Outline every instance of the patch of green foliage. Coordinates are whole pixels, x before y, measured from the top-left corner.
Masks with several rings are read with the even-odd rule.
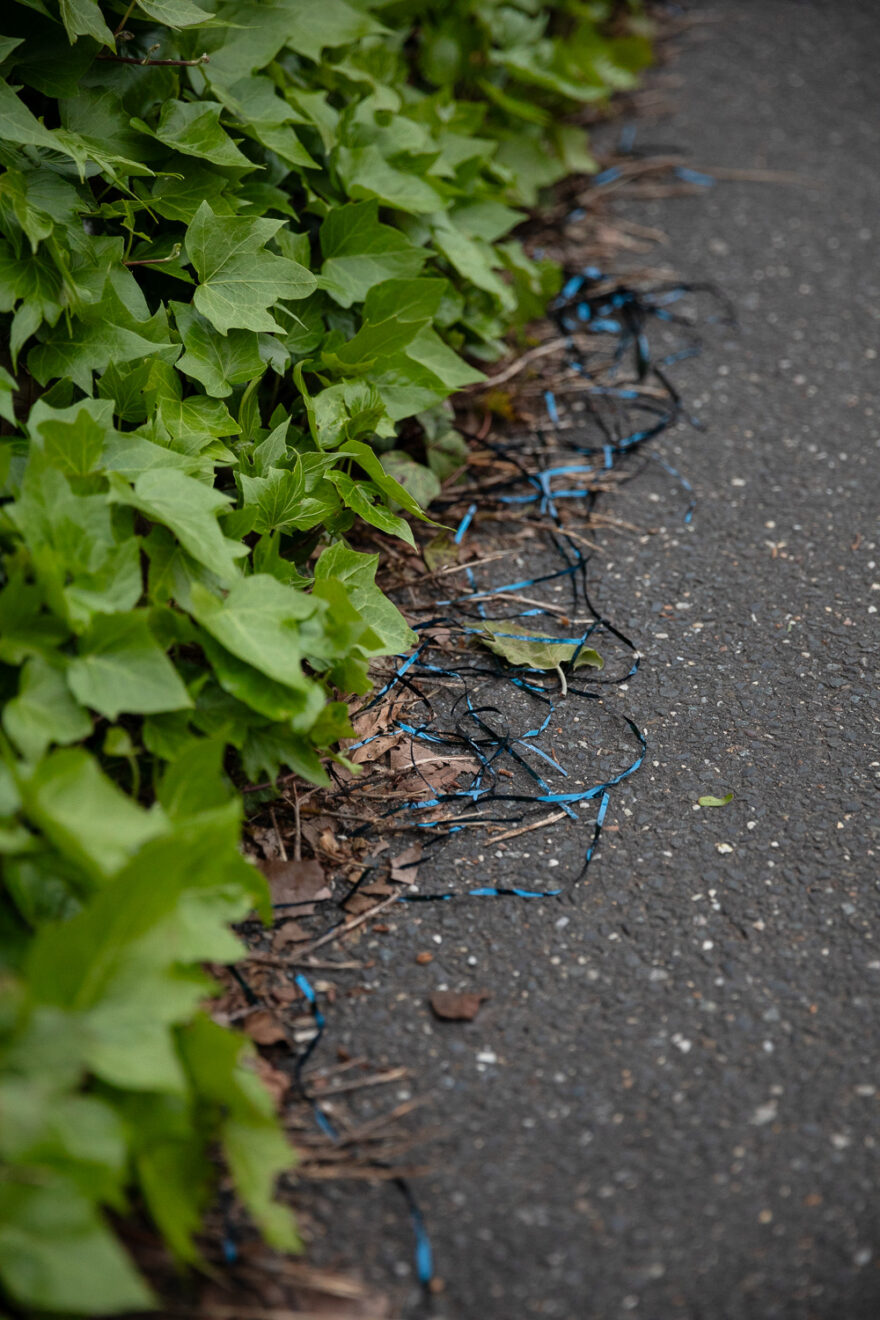
[[[17,1310],[97,1315],[149,1307],[150,1293],[104,1217],[139,1199],[181,1262],[198,1263],[194,1237],[212,1193],[217,1148],[261,1231],[280,1248],[296,1247],[294,1225],[274,1198],[276,1176],[292,1162],[242,1038],[214,1024],[201,1006],[215,988],[202,964],[235,962],[242,950],[228,927],[253,909],[271,915],[263,878],[238,852],[242,806],[234,785],[290,768],[315,783],[327,782],[322,760],[349,731],[345,698],[368,691],[370,660],[406,649],[413,635],[375,583],[377,557],[353,551],[344,538],[358,519],[411,542],[410,525],[463,456],[441,405],[502,350],[505,333],[537,314],[557,285],[552,265],[530,261],[508,234],[545,186],[591,164],[584,133],[564,115],[633,81],[649,52],[639,25],[586,0],[391,0],[9,0],[0,19],[0,305],[6,347],[0,367],[0,807],[2,1004],[0,1030],[0,1286]],[[399,422],[420,417],[427,462],[395,447]]]

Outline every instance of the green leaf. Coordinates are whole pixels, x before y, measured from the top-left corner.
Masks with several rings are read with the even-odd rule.
[[[226,1112],[222,1137],[223,1148],[238,1191],[269,1242],[280,1250],[292,1251],[301,1248],[289,1211],[274,1200],[275,1185],[278,1174],[291,1170],[295,1162],[293,1152],[278,1130],[269,1096],[257,1077],[243,1066],[244,1060],[253,1055],[251,1047],[201,1014],[183,1033],[182,1044],[188,1066],[201,1092]]]
[[[79,748],[51,752],[21,784],[25,813],[62,853],[70,857],[98,882],[103,881],[118,871],[139,847],[163,828],[162,818],[139,807],[101,773],[95,760]]]
[[[114,36],[104,21],[102,13],[96,0],[60,0],[60,16],[72,44],[81,36],[92,37],[100,43],[115,48]]]
[[[43,1171],[38,1186],[29,1186],[10,1182],[0,1187],[0,1276],[11,1296],[29,1309],[97,1316],[153,1309],[154,1298],[111,1231],[103,1221],[91,1198],[75,1190],[62,1175]]]
[[[409,627],[399,610],[375,584],[375,578],[379,563],[379,556],[360,553],[350,549],[344,542],[340,541],[322,552],[315,566],[315,583],[331,578],[336,579],[343,584],[350,602],[381,638],[387,653],[397,654],[406,650],[416,642],[417,636]]]
[[[212,21],[212,15],[188,0],[138,0],[138,8],[148,15],[164,25],[174,28],[184,28],[205,25]]]
[[[587,666],[599,669],[604,668],[604,661],[597,651],[589,647],[578,647],[577,643],[540,634],[534,635],[529,626],[530,621],[517,619],[481,621],[478,639],[481,643],[513,665],[541,669],[554,669],[573,660],[575,669]]]
[[[440,494],[441,483],[430,468],[416,462],[409,454],[399,450],[393,450],[383,453],[382,462],[385,471],[404,487],[423,510]]]
[[[318,283],[344,308],[363,300],[374,286],[388,279],[418,276],[429,254],[411,242],[397,229],[381,223],[378,218],[378,203],[374,200],[332,208],[321,227],[320,238],[324,261]]]
[[[79,741],[92,733],[92,722],[86,711],[75,702],[64,680],[63,672],[40,657],[32,657],[22,668],[18,696],[7,702],[2,715],[3,727],[27,759],[37,761],[53,742],[64,746]]]
[[[154,714],[191,707],[192,702],[175,668],[153,635],[145,612],[98,616],[79,641],[77,657],[70,661],[67,677],[71,691],[80,703],[115,721],[121,713]]]
[[[249,331],[234,330],[225,335],[219,334],[191,307],[178,303],[170,303],[186,351],[177,363],[179,370],[202,384],[209,395],[216,397],[225,397],[231,394],[235,386],[247,383],[262,376],[265,370],[265,364],[260,353],[260,343],[257,335]]]
[[[205,159],[218,166],[251,170],[256,167],[239,150],[220,124],[220,116],[224,107],[218,102],[202,101],[186,102],[171,99],[163,104],[158,124],[154,130],[141,119],[132,119],[132,125],[166,145],[186,155]]]
[[[701,807],[722,807],[727,805],[734,799],[734,794],[731,792],[720,798],[710,795],[706,795],[699,797],[698,802]]]
[[[378,430],[386,416],[385,407],[377,390],[366,381],[343,381],[326,389],[311,397],[305,392],[300,365],[295,369],[295,377],[306,407],[311,433],[317,445],[322,449],[330,449]]]
[[[257,514],[253,530],[264,532],[295,525],[305,488],[304,478],[300,467],[291,471],[270,467],[264,476],[252,477],[242,473],[240,477],[244,506],[255,506]]]
[[[338,456],[352,456],[368,475],[377,488],[389,499],[412,515],[426,520],[423,511],[418,503],[403,485],[398,482],[391,473],[386,471],[381,461],[372,448],[358,441],[351,441],[336,451]],[[332,473],[327,475],[331,479],[339,474]]]
[[[177,756],[160,781],[157,794],[160,803],[171,820],[184,820],[200,813],[222,806],[229,801],[231,789],[222,774],[223,744],[219,740],[199,739],[191,741],[188,747]]]
[[[14,425],[16,421],[13,398],[14,392],[17,387],[15,379],[4,367],[0,366],[0,417]]]
[[[308,270],[294,261],[265,251],[265,244],[279,231],[282,221],[241,219],[216,216],[205,201],[200,207],[187,231],[186,244],[188,257],[198,273],[200,283],[194,295],[195,308],[224,334],[233,328],[261,331],[284,331],[267,309],[280,298],[301,299],[317,288],[317,280]]]
[[[445,203],[442,194],[417,173],[404,171],[389,163],[375,144],[362,147],[339,147],[337,155],[337,167],[350,198],[354,200],[374,199],[389,207],[413,214],[426,214],[441,211]]]
[[[399,537],[415,548],[412,530],[405,520],[392,513],[381,502],[374,502],[378,493],[369,491],[369,483],[355,481],[344,472],[338,470],[328,473],[328,479],[336,488],[344,504],[366,522],[390,534]]]
[[[223,601],[196,586],[193,590],[192,613],[202,626],[231,653],[268,676],[294,689],[306,687],[307,683],[301,667],[302,647],[299,625],[317,612],[319,603],[302,592],[286,587],[269,575],[254,575],[235,584]]]
[[[113,487],[113,497],[117,502],[133,506],[150,518],[168,527],[192,556],[224,581],[232,581],[240,575],[235,560],[247,554],[246,547],[225,537],[221,531],[216,514],[229,506],[229,497],[178,470],[159,468],[142,473],[135,481],[133,490],[124,482],[117,480]]]

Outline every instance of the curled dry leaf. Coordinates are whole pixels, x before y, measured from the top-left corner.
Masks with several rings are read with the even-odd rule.
[[[260,1045],[269,1045],[286,1041],[287,1037],[286,1031],[274,1013],[267,1009],[257,1009],[243,1020],[243,1028],[246,1034],[256,1043]]]
[[[283,922],[273,931],[272,940],[273,949],[277,952],[282,952],[287,946],[306,941],[310,938],[309,932],[298,922],[293,920]]]
[[[268,881],[273,904],[320,901],[331,896],[326,884],[324,870],[316,859],[283,861],[279,858],[260,862],[260,868]]]
[[[418,873],[418,868],[422,853],[422,846],[421,842],[415,842],[402,852],[391,859],[390,879],[393,883],[410,884],[416,880]]]
[[[488,991],[470,992],[434,991],[430,997],[430,1003],[435,1016],[442,1020],[455,1021],[472,1021],[476,1016],[483,1001],[489,998]]]

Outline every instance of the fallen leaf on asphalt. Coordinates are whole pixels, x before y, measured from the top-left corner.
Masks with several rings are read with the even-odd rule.
[[[273,859],[268,861],[261,861],[259,865],[269,884],[272,900],[275,904],[317,901],[330,897],[330,891],[326,888],[324,869],[316,859],[300,860],[289,860]]]
[[[722,807],[727,805],[733,800],[734,794],[730,792],[721,798],[710,795],[701,796],[698,800],[698,804],[702,807]]]
[[[479,641],[513,665],[544,669],[554,669],[564,662],[574,662],[575,669],[587,666],[599,669],[603,668],[605,662],[594,648],[541,635],[532,636],[525,625],[516,619],[501,620],[482,620]]]
[[[472,1021],[476,1016],[483,1001],[489,997],[486,991],[472,992],[433,991],[430,997],[431,1008],[439,1019],[453,1021]]]
[[[273,950],[281,952],[289,945],[305,941],[310,938],[308,931],[297,921],[290,920],[282,923],[274,930],[272,937]]]
[[[416,842],[402,852],[391,859],[391,864],[390,878],[392,882],[397,883],[409,884],[415,881],[418,873],[418,864],[422,855],[422,846],[420,842]]]
[[[268,1045],[285,1041],[287,1037],[284,1028],[276,1016],[271,1011],[264,1009],[257,1009],[244,1020],[243,1025],[245,1033],[256,1043],[262,1045]]]

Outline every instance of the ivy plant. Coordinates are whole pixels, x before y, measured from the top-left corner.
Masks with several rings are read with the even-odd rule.
[[[555,269],[529,259],[509,234],[546,186],[591,162],[572,110],[633,82],[649,51],[638,13],[584,0],[443,0],[197,0],[9,0],[0,19],[0,804],[0,970],[0,1289],[17,1312],[100,1315],[151,1307],[150,1291],[110,1226],[137,1198],[182,1263],[199,1264],[195,1237],[213,1190],[218,1149],[258,1227],[279,1248],[296,1248],[295,1226],[275,1197],[276,1176],[293,1164],[243,1038],[214,1024],[203,1008],[215,985],[201,968],[241,957],[231,925],[253,910],[272,916],[264,881],[239,852],[242,783],[292,770],[318,785],[348,723],[348,699],[369,690],[369,662],[409,647],[411,630],[375,582],[379,557],[354,550],[346,538],[358,522],[412,542],[411,524],[461,457],[441,404],[480,372],[556,287]],[[401,448],[400,422],[421,419],[422,452]]]

